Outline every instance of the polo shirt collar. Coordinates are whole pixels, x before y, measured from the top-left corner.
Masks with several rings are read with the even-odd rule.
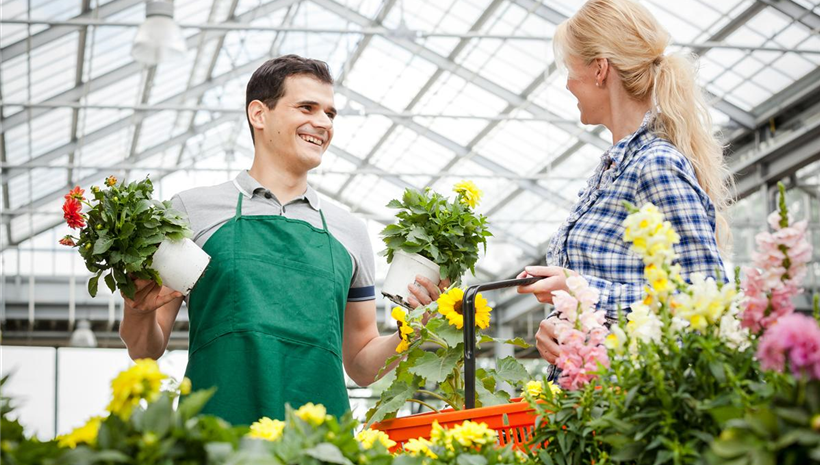
[[[258,191],[267,192],[268,190],[249,174],[247,170],[242,170],[234,180],[234,183],[237,188],[246,198],[250,199]],[[306,200],[313,209],[319,211],[320,209],[320,200],[317,192],[308,183],[305,193],[300,197],[295,198],[293,201],[302,200]]]

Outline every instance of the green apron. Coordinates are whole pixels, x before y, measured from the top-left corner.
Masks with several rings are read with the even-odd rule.
[[[346,248],[328,232],[324,216],[319,210],[324,229],[316,228],[306,222],[275,215],[242,216],[242,193],[238,197],[235,217],[213,234],[203,248],[212,257],[208,269],[191,293],[188,306],[190,326],[189,357],[186,376],[191,379],[193,390],[217,386],[217,392],[204,408],[203,413],[216,415],[233,424],[249,424],[264,416],[283,420],[286,402],[295,409],[308,402],[325,405],[329,414],[340,416],[349,410],[342,363],[342,333],[344,313],[352,272],[352,265]]]

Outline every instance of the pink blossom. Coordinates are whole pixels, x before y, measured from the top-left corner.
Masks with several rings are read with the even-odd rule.
[[[820,328],[816,320],[810,317],[796,313],[792,313],[781,318],[771,327],[766,331],[761,339],[757,354],[763,369],[775,370],[782,372],[786,369],[786,363],[796,377],[803,375],[820,380]]]

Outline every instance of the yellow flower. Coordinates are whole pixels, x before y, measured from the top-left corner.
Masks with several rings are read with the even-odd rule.
[[[534,380],[526,383],[525,388],[525,392],[531,396],[536,397],[540,396],[543,392],[544,387],[541,381]]]
[[[66,447],[74,449],[79,444],[85,443],[86,444],[93,445],[96,441],[103,418],[104,417],[96,416],[89,419],[86,424],[75,429],[71,432],[57,437],[59,447]]]
[[[105,179],[105,184],[110,187],[115,185],[117,182],[117,178],[114,176],[112,175]]]
[[[401,340],[396,349],[396,353],[402,353],[408,349],[414,332],[413,328],[406,322],[406,315],[401,307],[395,307],[390,315],[400,323],[399,334]]]
[[[429,449],[434,444],[423,437],[416,439],[409,439],[403,446],[405,452],[409,455],[415,457],[423,454],[432,459],[436,459],[439,457]]]
[[[552,382],[553,381],[548,381],[548,386],[553,395],[557,395],[561,393],[562,392],[560,387]]]
[[[320,426],[325,420],[327,414],[326,409],[322,404],[315,405],[312,403],[307,403],[298,409],[295,413],[297,417],[309,423],[314,426]]]
[[[378,430],[367,428],[357,434],[356,439],[361,444],[364,449],[371,449],[376,442],[380,443],[387,449],[394,447],[397,443],[389,438],[387,434]]]
[[[268,417],[264,417],[250,425],[250,432],[246,435],[251,438],[260,439],[268,441],[276,441],[282,436],[285,425],[284,421],[277,420],[273,420]]]
[[[464,291],[456,287],[441,295],[437,301],[438,305],[438,311],[447,318],[449,324],[459,329],[463,328],[464,322],[462,306],[463,303]],[[482,329],[488,328],[490,321],[490,315],[492,308],[488,306],[488,302],[481,294],[477,294],[475,302],[475,307],[476,311],[475,316],[476,326]]]
[[[184,377],[183,381],[180,383],[179,388],[180,394],[184,396],[190,394],[192,386],[190,378]]]
[[[442,427],[437,420],[434,420],[431,429],[430,437],[433,444],[443,446],[447,448],[448,450],[453,451],[454,449],[452,442],[453,438],[451,431]]]
[[[488,428],[487,424],[474,422],[468,420],[459,425],[455,426],[451,431],[452,437],[464,447],[472,447],[477,445],[494,444],[498,434],[493,430]]]
[[[455,184],[453,189],[459,196],[461,201],[472,208],[475,208],[480,201],[481,197],[483,194],[472,181],[462,181]]]
[[[118,415],[124,419],[129,418],[134,407],[139,404],[141,399],[145,399],[149,402],[154,402],[159,398],[160,394],[161,381],[168,377],[159,370],[157,362],[151,359],[138,359],[132,367],[119,373],[111,383],[113,397],[106,409],[110,412]]]

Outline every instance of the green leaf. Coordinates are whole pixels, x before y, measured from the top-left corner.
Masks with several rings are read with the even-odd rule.
[[[130,222],[124,224],[118,236],[120,239],[124,239],[129,237],[133,232],[135,229],[135,224]]]
[[[97,293],[98,289],[98,281],[100,276],[99,274],[94,276],[93,276],[89,279],[88,286],[88,291],[91,296],[91,297],[95,297]]]
[[[305,450],[303,453],[322,462],[343,465],[353,465],[351,461],[344,456],[337,446],[329,443],[321,443],[312,448]]]
[[[105,275],[104,279],[107,286],[111,291],[112,293],[116,291],[116,283],[113,276],[113,272],[112,272]]]
[[[408,399],[412,398],[415,393],[417,386],[408,384],[401,382],[395,382],[389,388],[383,392],[379,401],[376,406],[367,413],[367,423],[365,427],[369,427],[373,423],[381,421],[390,415],[394,415],[399,409]]]
[[[456,461],[457,465],[487,465],[487,460],[484,456],[475,454],[469,454],[463,453],[458,455]]]
[[[455,347],[459,344],[463,344],[464,338],[463,331],[453,326],[449,324],[443,325],[436,333],[436,334],[446,342],[449,347]]]
[[[422,357],[417,360],[414,367],[410,368],[410,372],[423,378],[429,382],[440,383],[446,379],[448,375],[452,374],[453,370],[463,355],[463,349],[458,347],[448,349],[443,357],[430,352],[425,353]]]
[[[620,462],[627,462],[634,461],[640,454],[643,450],[644,444],[641,442],[634,442],[628,444],[614,452],[611,457],[613,461]],[[564,435],[558,436],[563,437]]]
[[[142,423],[143,430],[153,432],[161,438],[167,433],[171,426],[173,411],[172,402],[169,394],[165,393],[156,401],[148,405],[143,416]]]
[[[150,200],[140,200],[137,204],[133,213],[134,216],[138,215],[146,211],[151,207],[152,203]]]
[[[486,407],[496,405],[500,405],[509,403],[509,394],[506,398],[503,394],[508,394],[505,392],[497,393],[491,392],[485,387],[483,382],[476,382],[476,391],[478,399],[480,402],[482,407]]]
[[[512,345],[526,349],[532,347],[529,343],[527,343],[524,339],[520,337],[517,337],[513,339],[509,339],[502,341],[506,344],[508,344]]]
[[[509,356],[502,359],[497,362],[497,367],[495,371],[496,375],[501,379],[515,385],[526,381],[530,379],[530,377],[523,365],[512,356]]]
[[[110,249],[116,238],[105,235],[98,237],[94,244],[93,251],[93,255],[99,255],[104,253]]]
[[[198,414],[204,407],[207,402],[212,398],[216,391],[217,387],[212,387],[205,390],[200,390],[193,392],[189,395],[182,398],[179,403],[178,412],[184,422]]]

